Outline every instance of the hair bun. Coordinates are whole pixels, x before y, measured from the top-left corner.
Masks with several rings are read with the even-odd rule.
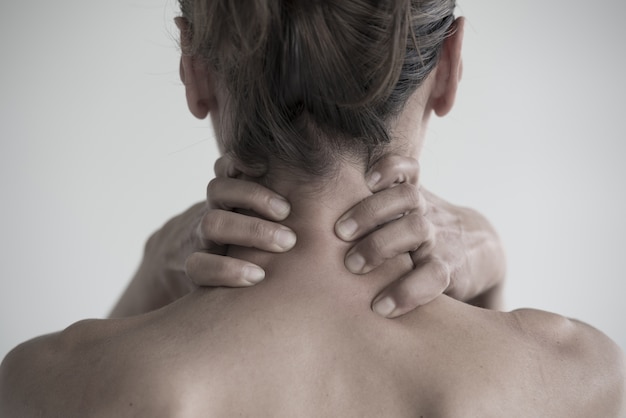
[[[193,35],[191,53],[203,55],[213,64],[220,79],[230,91],[231,124],[224,133],[231,137],[232,148],[242,160],[274,156],[291,165],[304,168],[310,172],[320,172],[342,152],[358,152],[370,156],[390,140],[386,121],[401,110],[409,96],[435,66],[440,48],[452,21],[441,22],[452,15],[455,0],[257,0],[253,2],[241,2],[233,0],[180,0],[183,13],[191,22]]]

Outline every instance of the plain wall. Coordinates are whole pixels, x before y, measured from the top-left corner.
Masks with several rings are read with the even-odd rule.
[[[178,71],[174,0],[44,1],[0,2],[0,198],[0,358],[15,344],[40,334],[59,330],[84,317],[105,317],[139,264],[145,239],[168,218],[203,198],[217,152],[208,122],[195,120],[187,111]],[[511,309],[527,305],[579,318],[601,329],[626,349],[624,285],[626,225],[624,120],[626,27],[621,20],[626,7],[622,0],[574,1],[542,1],[461,0],[461,11],[467,18],[464,77],[455,109],[447,118],[433,121],[422,161],[422,184],[449,201],[481,210],[499,230],[508,254],[507,306]]]

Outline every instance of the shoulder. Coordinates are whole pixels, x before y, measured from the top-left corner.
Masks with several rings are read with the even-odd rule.
[[[533,309],[522,309],[506,313],[461,306],[457,310],[463,314],[458,320],[459,330],[453,335],[460,336],[461,354],[456,362],[447,362],[443,370],[450,369],[451,373],[446,382],[455,382],[449,404],[454,416],[500,416],[504,410],[506,416],[595,417],[624,417],[625,387],[626,374],[623,354],[617,345],[601,332],[584,323],[555,314]],[[475,411],[478,406],[481,410],[473,415],[467,411]],[[441,374],[441,366],[436,371]]]
[[[600,331],[582,322],[539,310],[529,309],[521,309],[510,312],[509,317],[513,337],[522,341],[520,353],[526,360],[530,371],[542,387],[546,388],[546,396],[563,399],[562,406],[569,405],[569,416],[619,416],[624,413],[626,368],[623,353],[617,345]]]
[[[136,339],[128,339],[123,336],[134,329],[123,320],[85,320],[76,323],[60,332],[35,338],[16,347],[5,357],[0,368],[0,416],[134,416],[138,414],[148,416],[163,413],[165,407],[161,380],[153,378],[159,373],[158,365],[150,364],[149,350],[137,349],[141,346]]]

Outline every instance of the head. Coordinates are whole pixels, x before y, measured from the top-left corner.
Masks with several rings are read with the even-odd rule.
[[[425,127],[431,112],[444,116],[452,107],[461,73],[462,20],[454,19],[455,0],[261,0],[251,1],[213,0],[180,0],[182,16],[176,20],[181,32],[181,78],[186,87],[189,108],[196,117],[204,118],[210,113],[222,153],[230,152],[245,165],[266,164],[283,166],[310,176],[328,176],[341,162],[351,161],[368,167],[383,154],[392,150],[412,154],[419,153]]]

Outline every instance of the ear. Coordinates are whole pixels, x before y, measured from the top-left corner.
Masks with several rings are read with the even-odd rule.
[[[465,18],[461,17],[455,20],[452,27],[453,31],[452,35],[445,39],[442,49],[440,58],[436,70],[434,87],[433,87],[430,98],[432,108],[438,116],[445,116],[452,108],[454,104],[459,83],[462,76],[463,67],[461,53],[462,48]]]
[[[216,103],[214,85],[212,81],[212,75],[208,64],[198,57],[186,53],[191,45],[191,34],[188,21],[181,17],[176,17],[175,22],[180,31],[181,48],[182,50],[180,62],[180,79],[185,86],[187,103],[190,111],[194,116],[200,119],[205,119]]]

